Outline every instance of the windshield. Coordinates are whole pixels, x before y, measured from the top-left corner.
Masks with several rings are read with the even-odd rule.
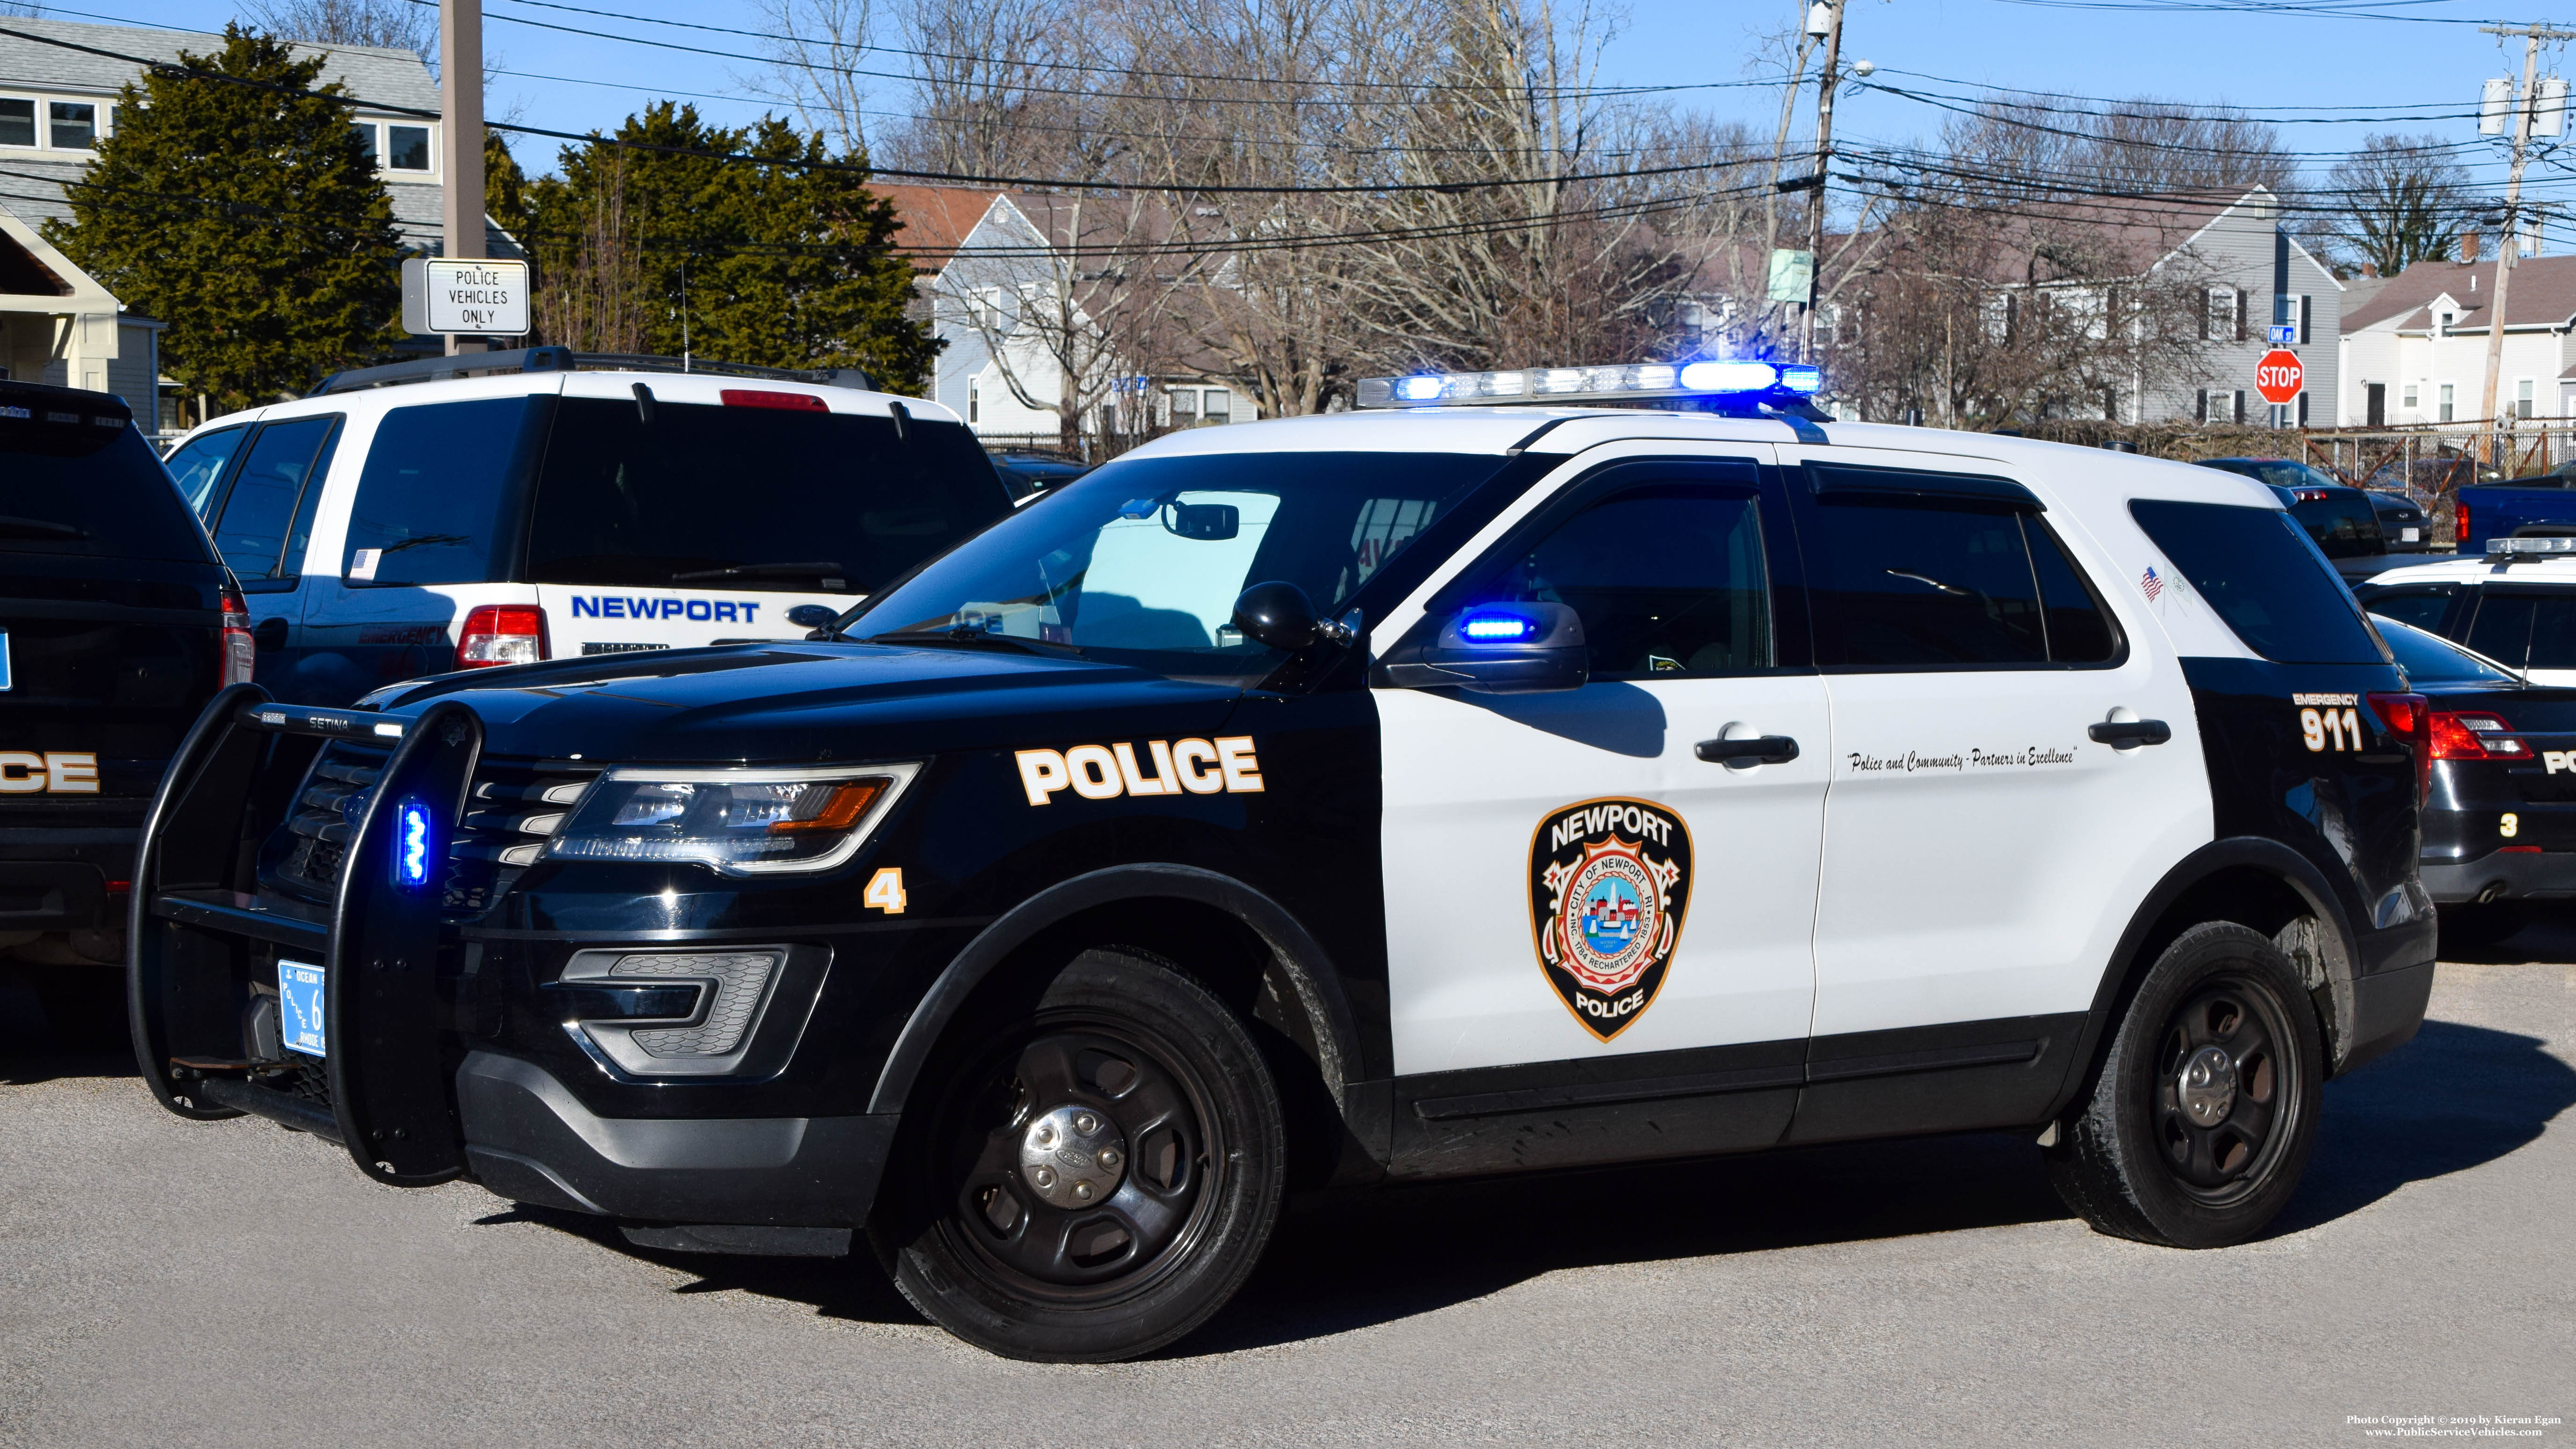
[[[2520,676],[2494,662],[2435,635],[2382,614],[2371,616],[2383,639],[2411,682],[2468,682],[2492,684],[2517,684]]]
[[[132,426],[121,404],[72,391],[0,386],[0,551],[213,562],[208,544],[159,459]]]
[[[872,602],[845,632],[855,638],[934,633],[1052,647],[1175,674],[1244,675],[1268,671],[1277,653],[1243,638],[1231,623],[1235,601],[1250,585],[1282,579],[1302,588],[1326,618],[1340,613],[1389,560],[1507,461],[1492,455],[1308,453],[1133,458],[1108,464],[1010,517]]]

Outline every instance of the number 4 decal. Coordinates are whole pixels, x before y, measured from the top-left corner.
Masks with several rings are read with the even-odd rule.
[[[2299,719],[2305,746],[2312,752],[2357,750],[2363,748],[2365,738],[2356,708],[2322,709],[2301,708]]]
[[[906,910],[907,901],[901,870],[897,868],[882,868],[875,872],[865,889],[863,899],[864,905],[885,911],[888,915],[901,914]]]

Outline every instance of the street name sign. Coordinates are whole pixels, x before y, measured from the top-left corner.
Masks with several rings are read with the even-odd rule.
[[[2271,325],[2268,329],[2268,345],[2276,348],[2292,346],[2297,342],[2297,328],[2295,324]]]
[[[2255,374],[2257,390],[2266,401],[2273,404],[2287,404],[2295,400],[2304,386],[2304,367],[2295,354],[2286,350],[2277,349],[2267,352],[2258,363]]]
[[[531,331],[528,295],[528,263],[517,260],[414,258],[402,263],[402,322],[406,331],[418,335],[518,336]]]

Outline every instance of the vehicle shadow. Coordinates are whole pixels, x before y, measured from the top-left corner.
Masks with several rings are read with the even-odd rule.
[[[138,1069],[120,1021],[76,1023],[73,1032],[60,1031],[48,1018],[35,992],[25,987],[0,983],[0,1085],[34,1085],[58,1079],[138,1075]]]

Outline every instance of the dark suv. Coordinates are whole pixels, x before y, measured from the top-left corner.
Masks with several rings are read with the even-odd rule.
[[[0,380],[0,978],[34,988],[59,1032],[76,1038],[121,1027],[122,895],[129,887],[137,830],[163,768],[192,721],[221,686],[251,678],[251,641],[231,579],[133,423],[126,403],[108,394]]]
[[[2346,581],[2362,580],[2391,566],[2385,557],[2392,549],[2372,494],[2342,483],[2309,465],[2288,459],[2243,457],[2203,460],[2201,466],[2233,472],[2263,483],[2276,495]]]

